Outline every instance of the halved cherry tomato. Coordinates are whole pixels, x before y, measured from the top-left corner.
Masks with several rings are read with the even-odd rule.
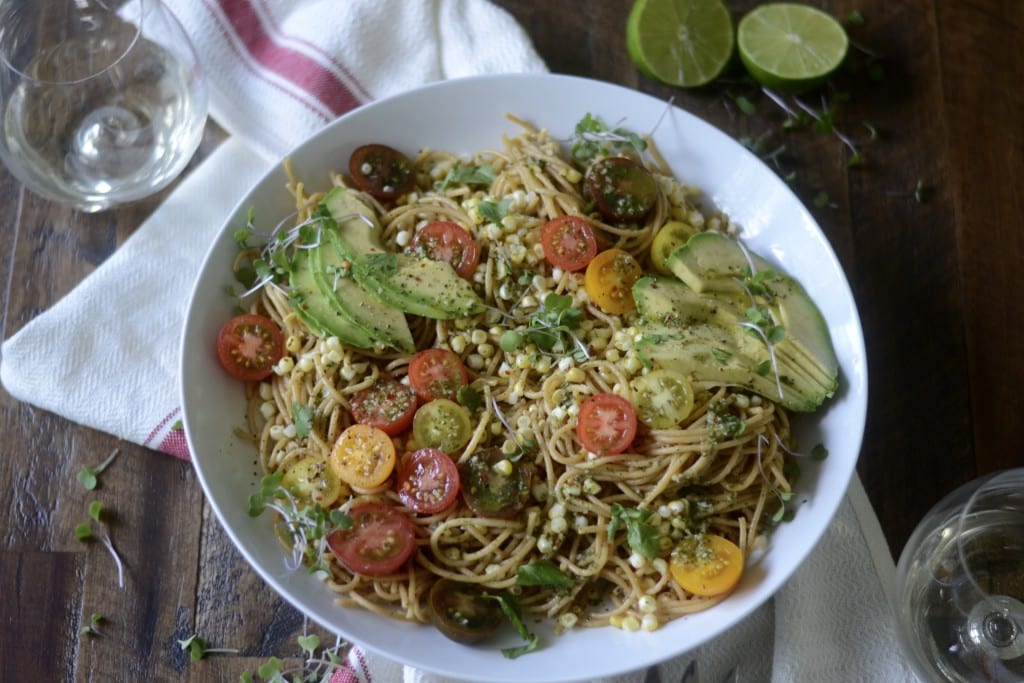
[[[635,436],[637,427],[636,411],[628,400],[615,394],[604,393],[590,396],[581,404],[578,416],[577,436],[582,445],[589,451],[601,455],[619,454],[629,448]]]
[[[373,488],[385,482],[393,471],[396,459],[395,447],[390,437],[380,429],[364,424],[355,424],[343,431],[332,449],[329,461],[334,472],[343,481],[351,485],[363,488]]]
[[[652,429],[670,429],[678,427],[691,413],[694,403],[694,392],[690,380],[681,373],[666,369],[656,369],[633,380],[631,386],[638,419]]]
[[[475,584],[463,583],[448,579],[440,579],[432,587],[429,596],[429,605],[434,625],[447,637],[457,642],[468,644],[479,642],[497,630],[503,620],[503,613],[498,601],[485,597],[483,588]]]
[[[416,549],[415,528],[408,516],[396,508],[382,503],[370,502],[352,506],[348,513],[353,523],[350,529],[336,529],[327,538],[328,546],[342,564],[355,573],[370,576],[385,576],[395,573],[412,556]]]
[[[636,309],[632,291],[633,284],[644,274],[642,268],[635,258],[627,252],[619,249],[609,249],[597,255],[588,265],[584,278],[585,289],[591,300],[607,313],[620,315]]]
[[[735,543],[719,535],[707,534],[702,539],[693,543],[693,547],[674,552],[670,564],[670,572],[678,584],[686,591],[701,597],[712,597],[724,594],[732,590],[740,580],[744,567],[744,558],[741,550]]]
[[[680,221],[669,221],[662,226],[655,236],[650,247],[650,261],[655,270],[666,275],[673,275],[666,262],[670,254],[677,248],[687,242],[690,237],[696,233],[696,229],[688,223]]]
[[[395,149],[383,144],[369,144],[358,147],[351,155],[349,161],[349,173],[356,187],[378,199],[385,200],[394,199],[411,190],[415,183],[413,164],[405,155]]]
[[[413,423],[413,434],[419,446],[436,448],[448,454],[454,454],[467,444],[472,436],[473,428],[471,418],[467,409],[455,402],[447,399],[436,399],[421,406],[416,412]]]
[[[405,505],[416,512],[423,514],[434,514],[442,511],[454,504],[458,497],[460,482],[457,466],[451,458],[443,452],[435,448],[421,448],[413,453],[399,472],[396,487],[399,497]]]
[[[410,360],[408,367],[408,374],[411,386],[422,401],[427,402],[439,398],[455,400],[459,389],[469,383],[469,373],[461,358],[450,350],[433,348],[417,352]]]
[[[411,426],[417,409],[417,398],[412,388],[390,377],[380,376],[372,386],[353,395],[350,401],[351,413],[356,422],[375,427],[392,436],[402,433]]]
[[[217,342],[218,357],[223,367],[236,378],[247,381],[258,381],[266,378],[273,372],[273,368],[283,355],[284,349],[284,336],[280,328],[275,322],[264,316],[253,314],[242,314],[232,319],[224,325],[219,334]]]
[[[463,496],[467,504],[477,516],[506,519],[514,517],[524,508],[529,499],[532,476],[532,469],[522,462],[511,462],[500,448],[488,448],[475,453],[458,467],[462,484]],[[511,469],[507,475],[504,468],[498,464],[507,461]]]
[[[472,277],[479,261],[480,252],[478,244],[467,230],[452,221],[435,221],[424,226],[416,232],[411,245],[413,251],[433,260],[449,263],[460,277],[468,279]]]
[[[597,253],[597,243],[594,231],[584,217],[573,215],[566,215],[551,220],[544,225],[541,232],[541,242],[545,257],[551,264],[563,270],[572,272],[584,269]]]
[[[283,488],[305,501],[316,503],[326,508],[330,506],[338,499],[342,492],[342,485],[337,476],[323,457],[316,455],[310,455],[299,460],[288,467],[282,477],[281,484]]]
[[[639,163],[627,157],[615,156],[601,159],[593,163],[587,171],[585,179],[585,192],[588,199],[592,201],[600,214],[607,220],[617,222],[635,222],[641,220],[648,215],[655,205],[658,189],[654,176]]]

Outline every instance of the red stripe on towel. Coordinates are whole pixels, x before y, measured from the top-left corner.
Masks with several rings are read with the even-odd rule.
[[[265,69],[282,77],[316,98],[336,116],[359,106],[360,101],[333,72],[305,54],[276,42],[265,30],[260,18],[248,0],[217,0],[218,5],[230,23],[234,31],[253,59]]]

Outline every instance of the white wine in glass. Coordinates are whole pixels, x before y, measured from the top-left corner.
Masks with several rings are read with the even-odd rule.
[[[939,502],[923,519],[906,544],[897,567],[896,605],[897,631],[907,656],[922,680],[961,682],[989,681],[999,683],[1024,682],[1024,468],[997,473],[965,485]]]

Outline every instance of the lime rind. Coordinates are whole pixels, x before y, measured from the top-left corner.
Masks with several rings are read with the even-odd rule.
[[[847,54],[849,43],[848,36],[840,23],[831,16],[815,8],[795,3],[774,3],[757,7],[742,18],[737,28],[737,42],[740,58],[749,73],[762,85],[789,92],[798,92],[820,85],[841,65]]]
[[[626,27],[627,47],[632,60],[645,75],[666,84],[681,87],[695,87],[706,84],[721,74],[731,59],[735,45],[734,29],[729,11],[720,0],[636,0],[628,18]]]

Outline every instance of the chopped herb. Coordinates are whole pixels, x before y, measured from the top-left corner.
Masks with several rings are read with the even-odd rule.
[[[477,212],[489,222],[500,226],[503,218],[507,216],[509,207],[512,200],[509,196],[499,201],[481,201],[476,206]]]
[[[718,362],[722,364],[726,364],[732,356],[733,354],[726,350],[714,346],[711,350],[712,355]]]
[[[104,634],[98,629],[99,624],[103,621],[103,617],[97,613],[92,613],[90,617],[90,623],[80,629],[80,634],[85,635],[93,635],[100,636]]]
[[[571,144],[571,153],[574,158],[580,161],[585,161],[617,151],[632,151],[636,153],[642,153],[647,147],[646,141],[640,136],[622,127],[611,128],[601,119],[587,112],[575,126]]]
[[[828,449],[824,445],[819,443],[812,448],[810,452],[810,456],[812,460],[819,461],[825,460],[828,456]]]
[[[480,165],[458,165],[451,169],[443,180],[435,184],[435,188],[439,191],[443,191],[456,184],[475,185],[491,185],[497,176],[495,169],[489,163]]]
[[[473,412],[479,411],[483,404],[483,399],[482,395],[479,391],[468,385],[464,385],[458,389],[456,399],[458,403]]]
[[[522,586],[551,586],[567,589],[573,587],[573,581],[568,577],[550,560],[541,559],[522,566],[518,569],[516,584]]]
[[[656,527],[646,523],[653,511],[635,508],[626,508],[618,503],[613,503],[611,510],[612,514],[608,529],[608,540],[613,540],[620,527],[625,526],[627,534],[627,543],[632,551],[648,559],[653,559],[658,556],[661,548],[661,536]]]
[[[567,353],[580,362],[589,359],[589,352],[582,342],[575,336],[574,331],[579,327],[583,317],[582,311],[573,305],[572,295],[547,294],[540,308],[532,315],[525,335],[542,351]]]
[[[537,634],[530,632],[521,618],[517,604],[510,596],[503,594],[484,593],[483,597],[497,601],[506,618],[510,621],[526,644],[521,646],[501,649],[503,654],[507,659],[514,659],[537,649],[539,642]]]
[[[293,422],[297,438],[304,438],[308,436],[312,429],[312,412],[310,407],[302,405],[296,402],[292,404],[293,414]]]
[[[118,586],[124,588],[124,565],[112,542],[110,535],[105,524],[102,520],[103,507],[99,500],[93,500],[88,507],[88,513],[91,519],[99,525],[100,532],[99,539],[114,559],[118,572]],[[76,526],[75,531],[76,539],[83,542],[94,537],[93,526],[87,521]]]
[[[853,26],[861,26],[866,22],[863,16],[858,10],[854,9],[847,14],[846,21],[848,25]]]

